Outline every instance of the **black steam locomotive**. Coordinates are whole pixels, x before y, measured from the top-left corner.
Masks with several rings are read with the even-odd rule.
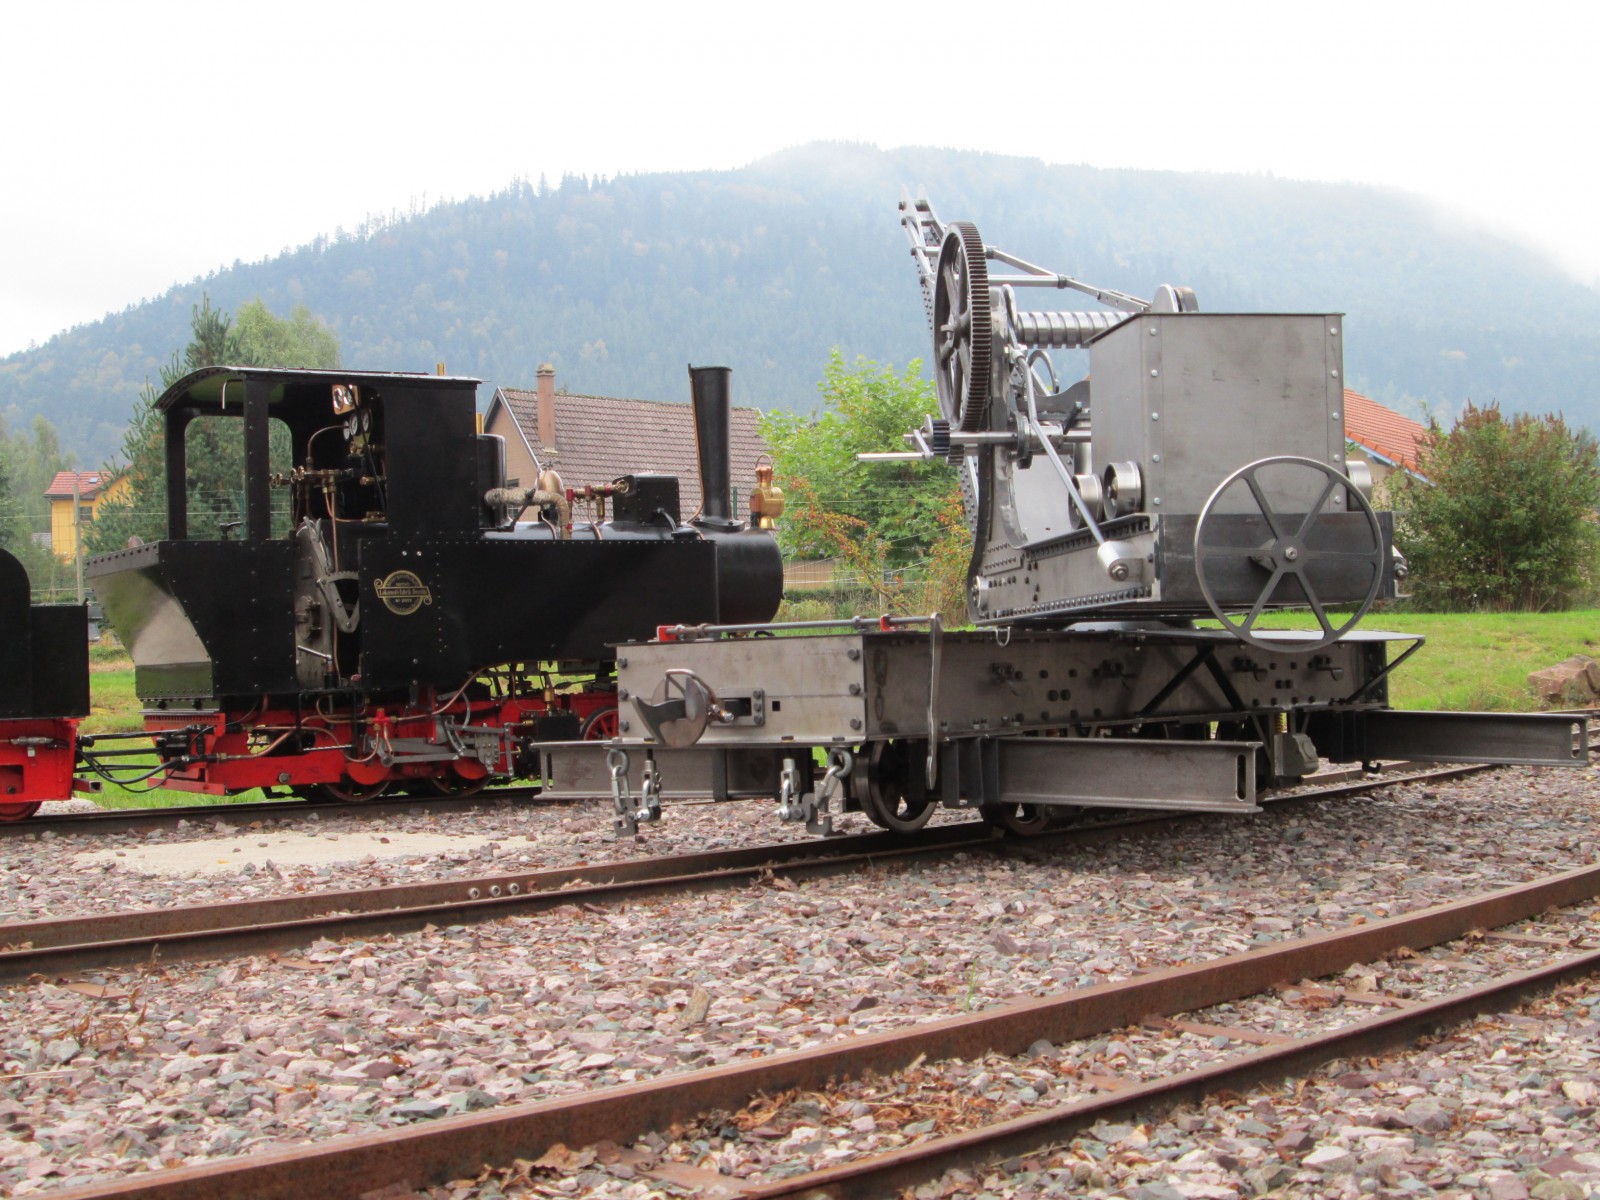
[[[28,576],[16,558],[0,549],[0,822],[18,821],[34,814],[43,800],[65,798],[72,791],[77,720],[89,712],[87,634],[87,613],[84,605],[32,605]]]
[[[157,400],[166,441],[167,538],[94,558],[86,569],[109,620],[128,648],[165,786],[219,794],[260,787],[366,799],[394,786],[457,793],[537,770],[535,743],[606,732],[616,704],[610,645],[651,636],[661,623],[767,621],[782,598],[781,562],[775,541],[733,516],[728,455],[729,371],[691,367],[704,505],[692,520],[681,519],[676,477],[635,473],[604,488],[612,508],[575,519],[586,498],[546,471],[532,487],[506,480],[502,441],[477,432],[474,379],[410,374],[216,367],[189,374]],[[187,455],[221,437],[243,447],[242,518],[219,537],[192,537]]]

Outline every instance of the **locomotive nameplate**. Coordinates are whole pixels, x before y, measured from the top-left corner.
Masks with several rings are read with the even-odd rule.
[[[405,616],[416,613],[422,606],[432,604],[432,595],[426,584],[414,573],[408,570],[398,570],[374,582],[374,589],[384,606],[396,615]]]

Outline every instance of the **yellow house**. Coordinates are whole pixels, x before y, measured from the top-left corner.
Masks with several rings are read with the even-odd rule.
[[[79,527],[92,521],[103,503],[124,497],[128,486],[126,474],[113,475],[105,471],[74,472],[64,471],[56,474],[45,494],[50,506],[50,534],[52,551],[61,559],[70,561],[77,555]],[[79,507],[74,514],[74,499]]]

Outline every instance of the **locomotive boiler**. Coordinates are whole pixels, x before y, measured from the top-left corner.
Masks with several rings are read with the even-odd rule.
[[[704,504],[690,520],[680,514],[676,477],[638,472],[602,488],[610,513],[548,471],[533,481],[506,480],[502,443],[476,430],[476,379],[413,374],[213,367],[176,381],[157,401],[166,447],[167,537],[91,559],[86,572],[131,657],[164,786],[220,794],[261,787],[363,800],[394,786],[453,794],[537,770],[538,741],[577,738],[615,706],[611,646],[650,635],[663,622],[764,621],[781,599],[781,562],[771,534],[747,529],[733,512],[728,461],[729,373],[726,368],[690,368]],[[190,453],[220,443],[242,452],[242,518],[202,538],[188,485]]]
[[[44,800],[66,799],[73,791],[77,721],[89,713],[87,611],[84,605],[33,605],[26,571],[12,554],[0,549],[0,821],[18,821],[34,814]]]

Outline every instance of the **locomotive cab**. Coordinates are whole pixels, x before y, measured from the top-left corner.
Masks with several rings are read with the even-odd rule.
[[[136,663],[138,692],[147,699],[192,700],[345,687],[362,675],[361,564],[366,543],[473,537],[485,522],[482,493],[502,481],[481,479],[474,414],[476,380],[432,376],[216,367],[201,370],[178,382],[158,400],[166,448],[167,537],[91,560],[88,574]],[[223,487],[201,488],[198,479],[219,477]],[[243,468],[232,476],[217,467],[232,460]]]

